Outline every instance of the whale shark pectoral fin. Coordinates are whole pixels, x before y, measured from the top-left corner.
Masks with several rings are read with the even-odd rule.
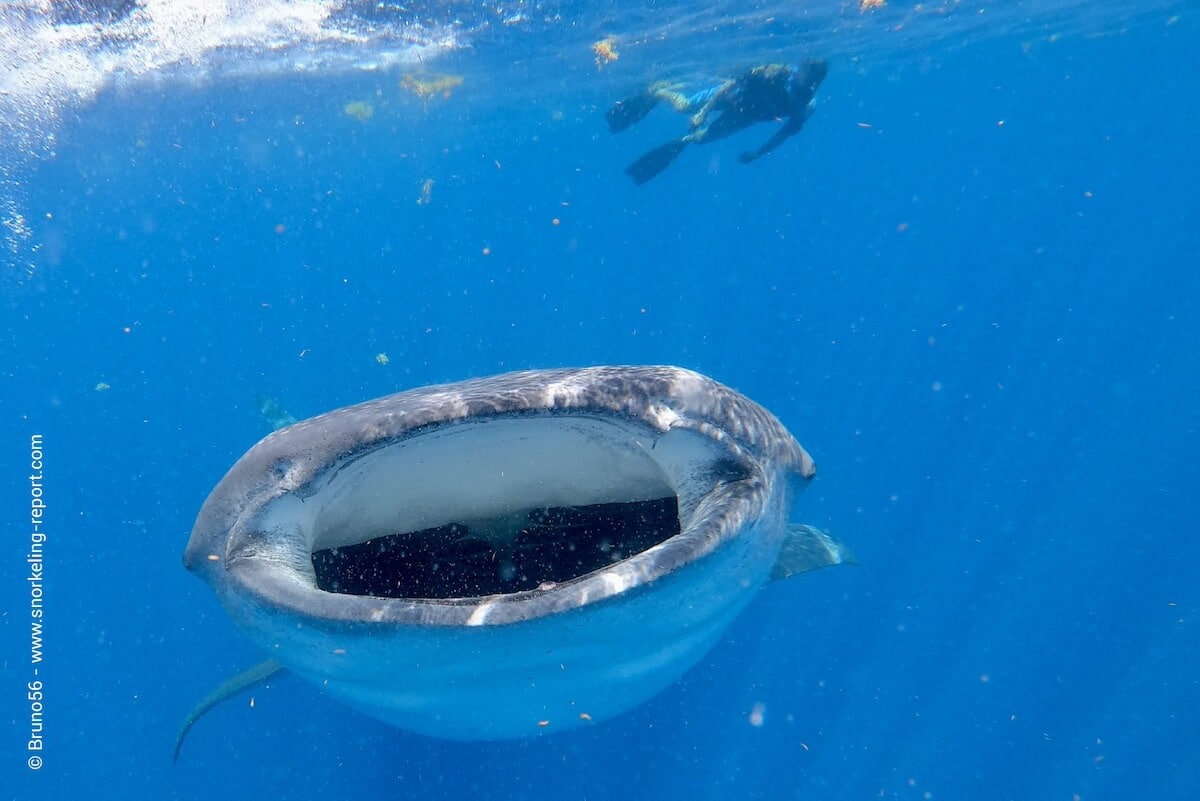
[[[239,693],[265,680],[283,669],[283,665],[273,659],[268,659],[232,677],[221,684],[191,710],[180,729],[176,739],[173,755],[173,762],[177,762],[184,739],[192,726],[213,707]]]
[[[789,524],[779,556],[770,575],[770,580],[783,579],[793,575],[839,564],[857,564],[849,548],[825,531],[806,524]]]

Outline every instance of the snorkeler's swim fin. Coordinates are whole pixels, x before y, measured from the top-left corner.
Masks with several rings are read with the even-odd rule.
[[[610,129],[614,133],[621,132],[644,118],[658,103],[660,99],[655,93],[647,91],[640,94],[617,102],[606,112],[605,117]]]
[[[633,180],[638,185],[644,184],[666,169],[689,144],[688,138],[680,138],[667,143],[648,152],[631,164],[625,171]]]

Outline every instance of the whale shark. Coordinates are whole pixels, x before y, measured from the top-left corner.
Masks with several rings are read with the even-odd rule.
[[[847,547],[819,528],[789,522],[797,494],[815,477],[815,462],[775,416],[743,395],[701,374],[677,367],[639,366],[526,371],[405,391],[294,423],[267,436],[237,461],[203,503],[184,553],[184,565],[210,585],[233,620],[271,659],[226,682],[194,709],[177,738],[176,755],[187,731],[210,706],[281,669],[288,669],[354,708],[407,731],[456,740],[493,740],[563,731],[614,717],[660,692],[702,658],[765,582],[852,560]]]

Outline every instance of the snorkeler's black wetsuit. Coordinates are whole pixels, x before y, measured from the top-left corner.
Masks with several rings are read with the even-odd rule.
[[[688,144],[716,141],[759,122],[784,119],[783,124],[770,139],[756,150],[742,153],[739,158],[746,164],[766,154],[801,129],[814,108],[816,92],[827,73],[827,63],[822,60],[809,60],[797,67],[775,64],[759,66],[717,85],[686,97],[666,88],[654,87],[640,95],[617,103],[605,115],[613,132],[622,131],[644,117],[659,101],[666,100],[678,111],[692,114],[689,133],[650,151],[632,164],[626,171],[637,184],[645,183],[667,168]],[[707,121],[714,112],[719,115],[711,122]]]

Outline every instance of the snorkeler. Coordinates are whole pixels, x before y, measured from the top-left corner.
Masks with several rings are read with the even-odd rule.
[[[774,64],[759,66],[691,96],[681,94],[671,84],[657,83],[641,94],[618,102],[606,112],[606,120],[613,133],[622,131],[644,118],[660,101],[666,101],[677,111],[691,114],[689,133],[649,151],[629,166],[625,172],[639,185],[647,182],[666,169],[689,144],[716,141],[759,122],[784,120],[783,125],[759,149],[740,154],[739,160],[746,164],[768,153],[800,130],[815,108],[815,93],[828,71],[825,60],[807,60],[798,67]],[[720,115],[711,122],[707,120],[716,111]]]

